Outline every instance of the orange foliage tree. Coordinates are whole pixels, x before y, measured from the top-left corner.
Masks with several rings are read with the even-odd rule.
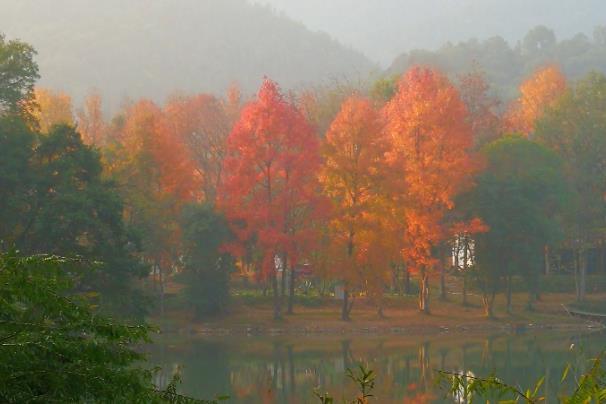
[[[382,215],[385,203],[383,188],[384,156],[387,150],[387,142],[383,133],[379,116],[369,101],[358,96],[352,96],[343,103],[339,112],[329,128],[323,143],[323,153],[324,163],[320,176],[324,191],[332,202],[333,207],[329,228],[335,248],[331,250],[335,257],[334,262],[338,269],[337,278],[344,282],[344,295],[341,318],[348,321],[353,302],[349,303],[350,293],[359,288],[382,295],[382,287],[390,258],[385,241],[390,240],[385,233]]]
[[[281,318],[282,300],[278,295],[277,266],[281,267],[284,274],[289,264],[292,269],[297,261],[307,253],[310,240],[310,220],[319,211],[316,207],[318,202],[316,174],[320,163],[318,139],[305,118],[295,106],[285,100],[276,83],[266,78],[260,89],[256,99],[245,106],[227,141],[227,153],[224,163],[224,178],[220,187],[219,204],[228,218],[240,242],[245,243],[253,239],[262,255],[262,276],[271,280],[274,299],[274,318]]]
[[[103,118],[102,107],[102,99],[100,93],[97,91],[92,91],[85,99],[82,108],[77,112],[78,124],[78,129],[82,136],[83,140],[86,144],[97,146],[102,146],[105,140],[104,135],[106,125]]]
[[[149,100],[141,100],[128,108],[125,112],[118,145],[113,145],[112,161],[107,167],[120,185],[125,199],[125,216],[127,221],[141,230],[145,258],[154,268],[155,279],[159,281],[160,289],[161,311],[163,307],[164,285],[166,276],[175,266],[180,255],[180,232],[178,224],[181,209],[184,203],[200,200],[201,179],[196,173],[193,161],[185,145],[169,125],[161,109]]]
[[[159,198],[170,197],[183,202],[199,200],[201,189],[201,178],[196,173],[195,165],[187,147],[176,134],[163,114],[162,110],[152,102],[147,100],[141,100],[129,108],[125,115],[125,122],[121,132],[122,165],[132,169],[131,174],[137,182],[132,184],[135,189],[145,190],[151,198]]]
[[[408,267],[420,275],[419,309],[429,314],[429,275],[439,262],[436,256],[442,242],[449,237],[448,226],[444,221],[446,213],[453,209],[455,196],[471,184],[471,178],[476,166],[469,151],[472,146],[473,136],[467,120],[467,110],[456,89],[443,74],[435,70],[417,67],[410,70],[400,81],[397,93],[384,107],[386,123],[385,131],[392,143],[392,149],[387,155],[392,166],[391,187],[394,191],[393,201],[403,210],[404,246],[402,252]]]
[[[41,88],[36,88],[34,91],[36,108],[32,114],[38,122],[41,133],[47,133],[52,126],[56,124],[61,124],[74,125],[74,120],[72,109],[72,104],[70,96],[62,92],[56,92],[49,89]]]
[[[227,137],[231,129],[231,122],[224,103],[211,95],[200,94],[189,97],[181,96],[172,98],[164,108],[168,123],[175,134],[188,149],[195,163],[195,168],[202,181],[203,191],[205,200],[211,203],[215,203],[217,189],[221,181],[223,162],[225,155]]]
[[[489,94],[490,88],[486,80],[484,73],[477,68],[459,78],[459,90],[461,98],[467,108],[468,114],[468,121],[474,136],[474,146],[477,148],[494,140],[500,135],[501,129],[501,119],[498,113],[499,104],[499,100]]]
[[[513,132],[518,132],[528,136],[534,132],[536,122],[543,114],[547,108],[552,107],[557,100],[563,95],[567,88],[566,79],[562,72],[557,66],[553,65],[537,70],[534,74],[520,85],[520,97],[514,101],[510,108],[506,117],[506,129]]]

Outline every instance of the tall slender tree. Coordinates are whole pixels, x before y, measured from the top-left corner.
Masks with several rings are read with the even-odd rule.
[[[344,294],[341,316],[343,320],[349,320],[353,302],[350,303],[350,294],[357,289],[372,285],[370,289],[377,289],[375,284],[383,280],[382,272],[389,268],[389,252],[384,250],[380,253],[379,245],[385,246],[383,241],[389,240],[381,223],[381,215],[385,205],[383,173],[387,144],[378,113],[373,107],[370,101],[358,96],[353,96],[344,102],[326,135],[323,146],[324,163],[320,178],[326,194],[333,203],[332,217],[330,224],[333,241],[338,246],[335,250],[339,272],[336,277],[344,282]]]
[[[315,212],[318,200],[316,175],[320,162],[318,139],[301,112],[283,97],[276,82],[266,79],[260,89],[256,99],[245,106],[227,141],[227,153],[223,167],[224,177],[220,190],[219,202],[240,242],[245,242],[254,237],[263,257],[262,275],[271,280],[274,298],[274,319],[280,319],[282,314],[282,300],[278,293],[277,269],[283,274],[303,257],[309,240],[310,220]]]
[[[460,77],[458,85],[461,97],[468,111],[468,121],[474,136],[474,146],[477,148],[496,139],[501,133],[502,122],[498,111],[500,106],[499,100],[490,94],[490,87],[486,80],[484,72],[476,68],[470,72]]]
[[[385,131],[393,145],[388,155],[389,161],[393,168],[392,188],[396,193],[394,197],[397,204],[403,208],[404,240],[403,256],[408,266],[420,276],[419,307],[422,312],[429,313],[429,276],[438,263],[437,249],[448,236],[448,227],[444,222],[445,214],[454,208],[454,197],[472,184],[472,175],[477,167],[470,152],[473,142],[473,135],[467,119],[467,110],[457,90],[443,74],[431,69],[418,67],[410,70],[400,81],[397,92],[384,108],[386,123]]]
[[[164,287],[167,276],[179,263],[181,253],[179,221],[183,204],[200,200],[201,183],[188,150],[169,125],[161,109],[149,100],[141,100],[128,108],[124,114],[125,118],[118,137],[118,144],[113,145],[107,169],[119,184],[125,201],[125,218],[130,225],[139,230],[143,246],[143,259],[153,267],[154,278],[158,281],[161,312],[164,304]]]
[[[213,96],[205,94],[201,94],[191,97],[173,97],[164,108],[168,123],[175,134],[185,145],[193,158],[197,175],[201,178],[204,196],[205,200],[210,203],[215,203],[217,189],[221,181],[222,176],[223,160],[225,156],[226,142],[232,124],[225,106],[221,101]]]
[[[79,130],[85,143],[99,147],[105,143],[105,133],[106,125],[104,121],[102,107],[102,100],[101,95],[97,90],[93,90],[85,99],[82,108],[78,110],[77,115],[78,130]]]

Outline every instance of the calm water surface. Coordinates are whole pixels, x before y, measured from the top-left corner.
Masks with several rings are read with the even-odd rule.
[[[578,374],[592,365],[589,360],[606,348],[606,333],[574,334],[551,331],[538,334],[510,335],[484,335],[444,334],[437,336],[411,336],[399,335],[376,337],[238,337],[185,339],[181,336],[162,336],[151,353],[152,361],[163,367],[165,371],[158,375],[157,384],[164,385],[174,369],[181,368],[183,381],[180,392],[199,398],[210,398],[218,394],[230,394],[229,403],[314,403],[313,389],[319,386],[322,391],[328,391],[337,398],[350,397],[355,391],[355,385],[345,377],[345,370],[362,361],[378,373],[375,394],[377,403],[428,402],[456,402],[436,384],[437,369],[470,373],[477,376],[485,376],[495,373],[507,382],[528,387],[541,377],[546,376],[544,390],[554,403],[560,388],[559,382],[566,364],[571,363]]]

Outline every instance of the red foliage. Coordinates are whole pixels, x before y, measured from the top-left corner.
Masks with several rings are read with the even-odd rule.
[[[490,88],[486,80],[484,75],[481,71],[475,70],[460,78],[459,86],[461,99],[466,106],[468,113],[468,121],[474,136],[474,145],[477,147],[495,140],[500,134],[502,125],[500,116],[498,115],[499,101],[488,93]]]
[[[294,264],[311,242],[310,220],[321,211],[317,207],[320,201],[317,195],[316,173],[320,163],[318,139],[301,113],[290,103],[285,100],[276,83],[266,79],[261,88],[256,99],[245,106],[227,141],[227,154],[223,164],[224,179],[220,187],[219,204],[232,224],[240,242],[249,241],[254,235],[257,245],[263,254],[263,266],[265,276],[272,271],[275,254],[288,254],[289,262]]]

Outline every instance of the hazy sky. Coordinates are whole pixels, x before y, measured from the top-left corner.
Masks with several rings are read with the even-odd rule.
[[[388,66],[399,53],[415,48],[436,48],[448,41],[458,41],[476,37],[481,39],[500,34],[513,44],[532,27],[541,24],[553,28],[559,38],[568,38],[581,31],[591,36],[595,25],[606,25],[606,0],[250,0],[254,2],[269,4],[312,29],[325,31],[343,43],[361,51],[384,66]]]

